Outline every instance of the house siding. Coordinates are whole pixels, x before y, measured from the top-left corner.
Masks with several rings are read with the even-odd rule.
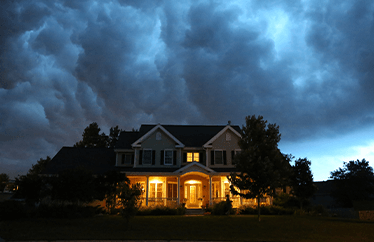
[[[225,167],[230,166],[230,167],[234,166],[232,164],[231,151],[236,149],[240,149],[238,143],[240,139],[236,134],[229,129],[228,129],[212,143],[212,149],[210,149],[208,153],[209,159],[209,166],[212,167]],[[211,165],[211,150],[217,150],[215,149],[221,150],[225,150],[226,152],[226,160],[227,164],[226,165],[222,164],[217,164]],[[226,134],[228,134],[232,137],[230,141],[226,141]]]
[[[175,167],[180,166],[180,149],[176,149],[175,146],[175,141],[171,139],[171,138],[160,129],[157,129],[145,140],[141,143],[141,149],[139,149],[136,157],[137,165],[138,167],[142,166],[163,167],[167,166],[168,167]],[[142,152],[142,149],[151,149],[155,151],[155,160],[154,165],[139,165],[139,152]],[[177,151],[176,158],[176,165],[164,165],[164,161],[161,161],[161,151],[167,149],[169,149]],[[161,139],[157,141],[156,137],[157,133],[161,133]]]

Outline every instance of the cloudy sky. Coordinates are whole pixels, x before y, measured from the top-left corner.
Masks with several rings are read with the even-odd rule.
[[[374,165],[374,2],[370,0],[291,1],[287,0],[229,1],[158,1],[122,0],[82,1],[71,0],[49,1],[36,0],[2,1],[0,13],[0,173],[6,172],[12,177],[26,172],[39,158],[53,157],[62,146],[70,146],[80,140],[84,127],[96,121],[106,134],[113,125],[128,130],[139,127],[141,123],[192,124],[227,124],[228,119],[234,124],[242,125],[246,115],[261,115],[270,122],[279,124],[282,139],[279,145],[282,152],[310,159],[315,180],[324,180],[345,161],[367,158]]]

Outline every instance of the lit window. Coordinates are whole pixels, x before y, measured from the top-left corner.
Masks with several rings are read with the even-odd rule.
[[[164,157],[164,163],[168,165],[172,165],[173,163],[173,150],[165,150],[164,153],[165,151],[164,155],[165,159]]]
[[[148,149],[147,150],[143,150],[143,164],[152,164],[152,150]]]
[[[171,183],[169,183],[168,186],[168,198],[176,198],[178,196],[177,193],[177,184]]]
[[[201,161],[199,159],[199,153],[195,152],[194,153],[192,152],[188,152],[187,155],[187,162],[191,162],[193,161],[197,162]]]
[[[163,183],[150,183],[150,198],[160,198],[162,197]]]

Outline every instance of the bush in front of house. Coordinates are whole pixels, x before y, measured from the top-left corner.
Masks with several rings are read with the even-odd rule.
[[[10,220],[22,218],[27,217],[27,212],[25,206],[22,202],[11,200],[7,200],[0,203],[0,220]]]
[[[235,211],[234,210],[231,205],[226,201],[221,201],[221,202],[213,204],[212,208],[211,209],[211,214],[214,215],[223,215],[234,214]]]
[[[294,209],[286,208],[279,206],[272,205],[268,206],[261,206],[261,214],[266,215],[290,215],[294,214],[295,210]],[[257,207],[256,207],[244,205],[242,206],[240,206],[237,211],[237,214],[244,215],[254,215],[258,214],[258,212]]]
[[[37,216],[39,217],[48,218],[86,218],[95,216],[95,215],[103,212],[101,207],[99,206],[82,206],[74,204],[63,205],[47,204],[41,204],[38,208],[37,212]]]
[[[137,213],[136,215],[141,216],[149,216],[168,215],[184,215],[185,213],[185,208],[181,205],[177,207],[160,206],[150,207],[140,208]]]

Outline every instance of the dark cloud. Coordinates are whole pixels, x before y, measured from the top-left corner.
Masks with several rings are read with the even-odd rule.
[[[126,129],[137,128],[141,123],[224,124],[229,120],[242,125],[245,116],[253,114],[262,115],[270,122],[280,124],[283,139],[292,142],[324,136],[336,136],[373,125],[374,53],[373,41],[374,37],[374,4],[370,1],[330,1],[323,3],[316,1],[258,1],[230,3],[223,1],[195,1],[189,2],[113,0],[101,1],[3,1],[0,13],[1,26],[0,31],[0,165],[9,170],[13,163],[29,165],[45,155],[52,156],[63,145],[71,145],[80,139],[83,130],[89,123],[97,121],[104,132],[115,124]]]

